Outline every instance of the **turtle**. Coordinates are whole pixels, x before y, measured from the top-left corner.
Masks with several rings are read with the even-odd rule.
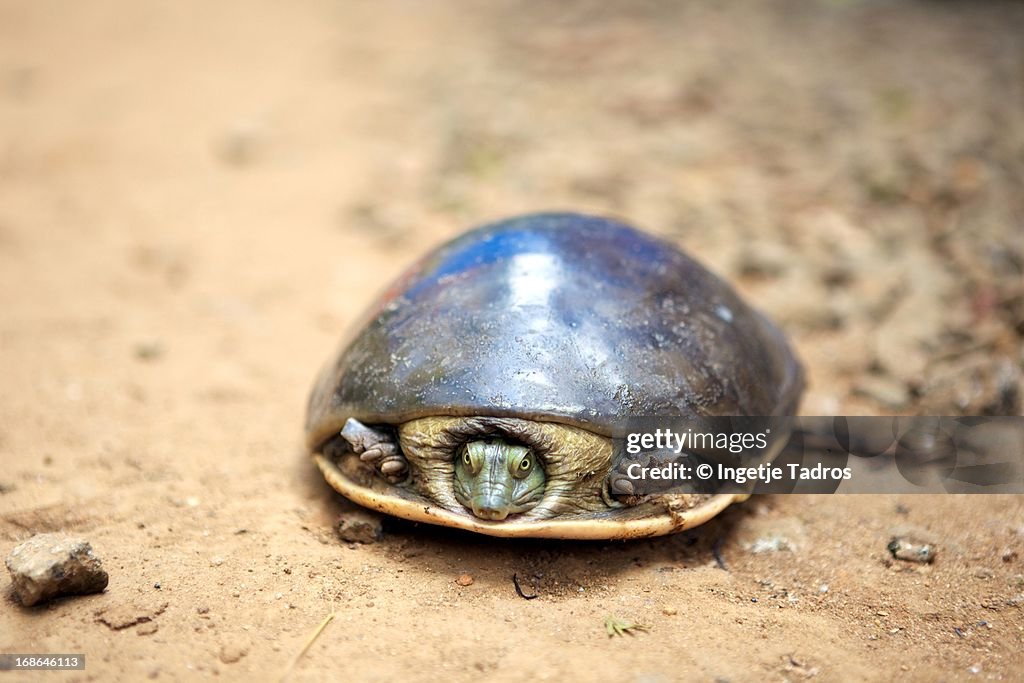
[[[496,536],[574,539],[623,539],[679,532],[709,519],[748,493],[624,495],[609,488],[617,426],[635,417],[794,415],[804,384],[802,366],[780,329],[748,305],[723,281],[671,243],[612,218],[563,212],[522,215],[480,226],[427,253],[387,288],[320,372],[310,393],[305,427],[307,448],[330,486],[359,505],[397,517]]]

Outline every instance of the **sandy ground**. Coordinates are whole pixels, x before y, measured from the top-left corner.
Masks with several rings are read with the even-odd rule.
[[[63,530],[89,538],[112,576],[107,592],[23,609],[0,584],[0,652],[83,652],[85,672],[0,676],[4,680],[268,680],[283,676],[311,633],[333,609],[336,617],[291,671],[292,680],[729,680],[1020,680],[1024,675],[1024,500],[1010,496],[758,497],[678,537],[631,543],[507,542],[389,521],[383,541],[367,546],[342,544],[331,529],[343,503],[321,480],[301,449],[304,401],[318,367],[385,282],[426,249],[480,221],[557,207],[619,215],[684,245],[790,331],[809,371],[804,414],[1021,414],[1024,316],[1024,6],[1014,2],[735,1],[710,3],[56,2],[0,2],[0,552],[37,532]],[[893,561],[885,547],[892,534],[908,530],[938,545],[932,566]],[[602,624],[609,613],[650,626],[648,633],[609,639]],[[778,552],[753,552],[763,538],[785,538]],[[523,601],[512,588],[513,572],[538,599]]]

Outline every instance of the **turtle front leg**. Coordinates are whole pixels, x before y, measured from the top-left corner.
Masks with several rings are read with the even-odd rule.
[[[360,455],[360,460],[373,466],[380,476],[394,485],[405,479],[408,473],[408,462],[401,453],[395,440],[389,433],[366,426],[354,418],[348,418],[340,434],[348,443],[354,453]]]

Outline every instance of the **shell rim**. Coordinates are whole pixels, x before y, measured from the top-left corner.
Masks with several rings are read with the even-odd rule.
[[[413,502],[379,492],[356,483],[344,475],[336,464],[320,453],[314,453],[313,458],[324,477],[335,490],[350,500],[366,508],[408,520],[459,529],[495,537],[595,540],[619,540],[654,537],[682,531],[702,524],[718,514],[731,504],[747,499],[750,494],[716,494],[702,504],[675,516],[667,512],[643,518],[621,520],[609,519],[595,519],[577,520],[555,518],[526,522],[487,522],[459,515],[433,504]]]

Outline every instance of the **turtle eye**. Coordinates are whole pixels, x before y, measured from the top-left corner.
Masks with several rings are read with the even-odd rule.
[[[520,479],[525,477],[532,471],[534,463],[532,457],[528,454],[523,454],[521,458],[513,459],[509,464],[509,468],[513,477]]]
[[[462,460],[464,464],[468,466],[471,465],[471,457],[467,449],[463,451]]]

